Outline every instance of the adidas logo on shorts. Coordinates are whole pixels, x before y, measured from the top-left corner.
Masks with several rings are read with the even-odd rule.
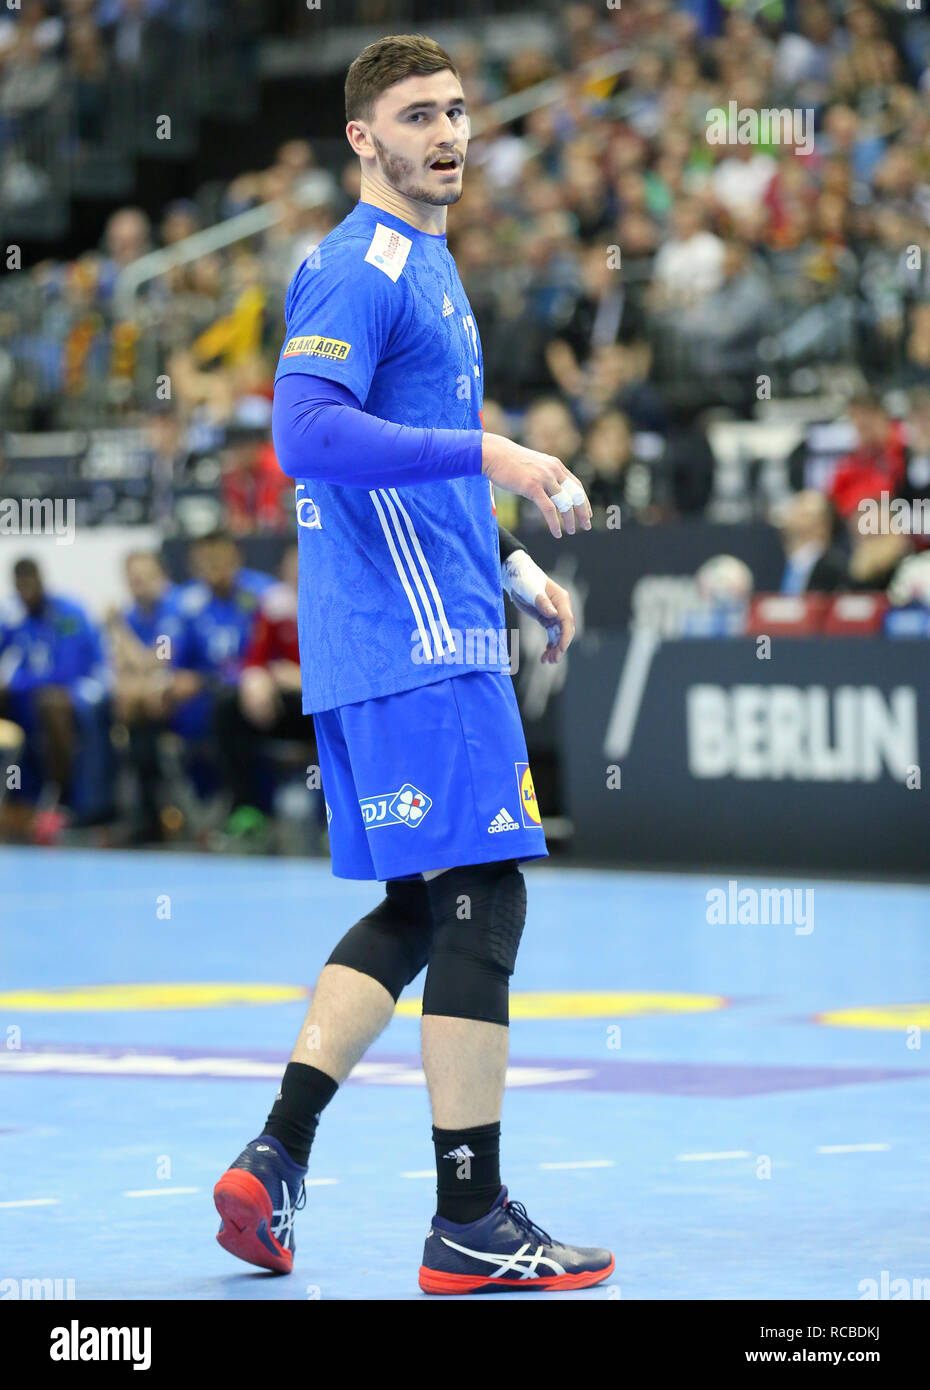
[[[502,808],[492,821],[488,828],[488,833],[499,833],[511,830],[516,830],[520,828],[518,824],[509,814],[505,808]]]

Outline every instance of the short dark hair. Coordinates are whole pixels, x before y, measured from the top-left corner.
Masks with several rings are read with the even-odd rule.
[[[192,549],[216,546],[230,546],[238,551],[239,547],[235,537],[227,531],[220,527],[193,539],[190,544]]]
[[[345,85],[345,109],[347,121],[370,120],[376,99],[388,88],[411,76],[424,76],[449,69],[458,78],[459,74],[448,54],[434,40],[423,35],[390,35],[373,42],[358,55],[349,68]]]
[[[38,580],[40,577],[39,567],[36,561],[30,557],[24,557],[17,560],[13,567],[14,579],[24,579],[28,578]]]

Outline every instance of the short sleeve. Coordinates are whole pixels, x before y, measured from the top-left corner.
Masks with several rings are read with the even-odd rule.
[[[325,242],[302,264],[292,284],[287,303],[287,333],[274,380],[293,373],[303,373],[324,377],[347,387],[364,406],[378,363],[389,353],[405,311],[407,289],[403,278],[396,279],[365,259],[366,241],[350,237],[329,247]]]

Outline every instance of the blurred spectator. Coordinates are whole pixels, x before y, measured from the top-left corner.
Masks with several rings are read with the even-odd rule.
[[[579,293],[566,303],[561,324],[555,324],[559,336],[550,339],[546,349],[546,360],[557,383],[571,393],[575,386],[580,363],[586,361],[595,348],[618,341],[627,342],[643,336],[646,326],[645,310],[641,288],[625,286],[621,270],[610,267],[607,250],[601,246],[591,246],[584,252],[582,262],[582,287]]]
[[[783,32],[779,38],[773,60],[772,79],[777,93],[790,92],[799,105],[806,107],[821,106],[829,91],[830,75],[834,59],[842,52],[843,42],[842,35],[834,21],[829,5],[819,0],[806,0],[805,4],[799,7],[797,33]]]
[[[651,359],[650,349],[644,341],[628,345],[617,343],[596,347],[580,371],[564,378],[561,384],[566,395],[571,401],[579,418],[586,423],[596,419],[605,410],[613,408],[622,409],[629,417],[635,429],[662,431],[667,421],[665,405],[661,395],[648,378]]]
[[[660,247],[654,262],[653,302],[658,309],[676,311],[685,305],[697,303],[719,289],[723,276],[724,244],[719,237],[707,229],[705,216],[699,202],[693,198],[687,198],[675,205],[672,214],[672,234]]]
[[[228,528],[235,534],[244,534],[253,530],[280,531],[290,526],[293,483],[279,468],[269,436],[271,425],[271,403],[265,396],[244,396],[238,401],[233,417],[226,428],[223,458],[222,490]]]
[[[169,204],[164,213],[159,228],[160,237],[163,247],[172,246],[201,230],[201,220],[195,204],[190,199],[180,199]]]
[[[78,603],[46,591],[37,562],[23,557],[12,568],[17,597],[0,622],[0,714],[18,724],[26,734],[27,764],[22,771],[22,798],[52,815],[61,806],[69,806],[74,822],[91,825],[113,814],[112,766],[109,741],[109,679],[98,629],[92,624]]]
[[[126,580],[133,602],[124,610],[112,609],[107,620],[112,665],[116,679],[114,701],[117,716],[125,721],[141,706],[151,709],[148,684],[156,672],[167,670],[172,654],[172,645],[180,636],[181,617],[179,608],[180,590],[170,582],[159,557],[155,552],[132,551],[125,560]]]
[[[748,143],[736,143],[718,148],[729,150],[716,166],[710,182],[713,195],[718,205],[733,218],[757,212],[762,206],[767,191],[776,173],[777,165],[773,156]]]
[[[530,407],[524,416],[522,428],[522,441],[526,447],[558,457],[565,466],[572,471],[581,443],[579,432],[566,405],[556,397],[539,398]]]
[[[838,513],[845,519],[855,514],[860,502],[867,498],[879,499],[883,492],[896,495],[905,478],[905,440],[903,422],[891,419],[881,400],[873,391],[863,391],[853,397],[848,404],[848,414],[855,428],[858,440],[858,447],[839,461],[829,489],[829,496]]]
[[[791,496],[776,516],[786,554],[785,568],[780,587],[782,593],[796,595],[812,592],[834,592],[849,585],[843,554],[833,544],[835,517],[829,502],[823,494],[809,488]]]
[[[127,207],[114,212],[107,222],[104,233],[104,247],[105,257],[100,272],[100,296],[106,301],[111,296],[119,273],[151,249],[151,226],[148,216],[139,208]]]
[[[579,464],[579,475],[584,485],[593,510],[593,524],[599,528],[616,529],[646,509],[651,499],[652,489],[648,466],[635,458],[630,422],[621,410],[608,410],[590,426],[585,436],[583,462]]]
[[[91,20],[72,23],[69,27],[67,43],[67,63],[74,99],[73,153],[79,158],[86,157],[90,148],[104,139],[110,99],[106,52],[98,29]]]
[[[185,443],[185,430],[181,419],[169,401],[152,411],[145,422],[145,439],[147,470],[150,483],[150,518],[153,523],[168,526],[176,519],[176,491],[187,482],[186,474],[190,458],[190,452]]]
[[[705,376],[722,378],[742,383],[743,393],[741,404],[744,410],[750,408],[756,385],[758,344],[772,318],[775,308],[774,297],[761,266],[751,263],[745,244],[735,239],[725,242],[721,285],[699,304],[683,307],[677,326],[683,341],[688,345],[694,370]]]

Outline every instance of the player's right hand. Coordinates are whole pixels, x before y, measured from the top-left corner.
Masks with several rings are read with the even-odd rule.
[[[526,448],[503,436],[485,432],[482,443],[482,471],[493,484],[533,502],[541,512],[553,536],[561,537],[563,523],[566,534],[575,534],[576,520],[585,531],[591,529],[592,510],[580,481],[555,457]]]

